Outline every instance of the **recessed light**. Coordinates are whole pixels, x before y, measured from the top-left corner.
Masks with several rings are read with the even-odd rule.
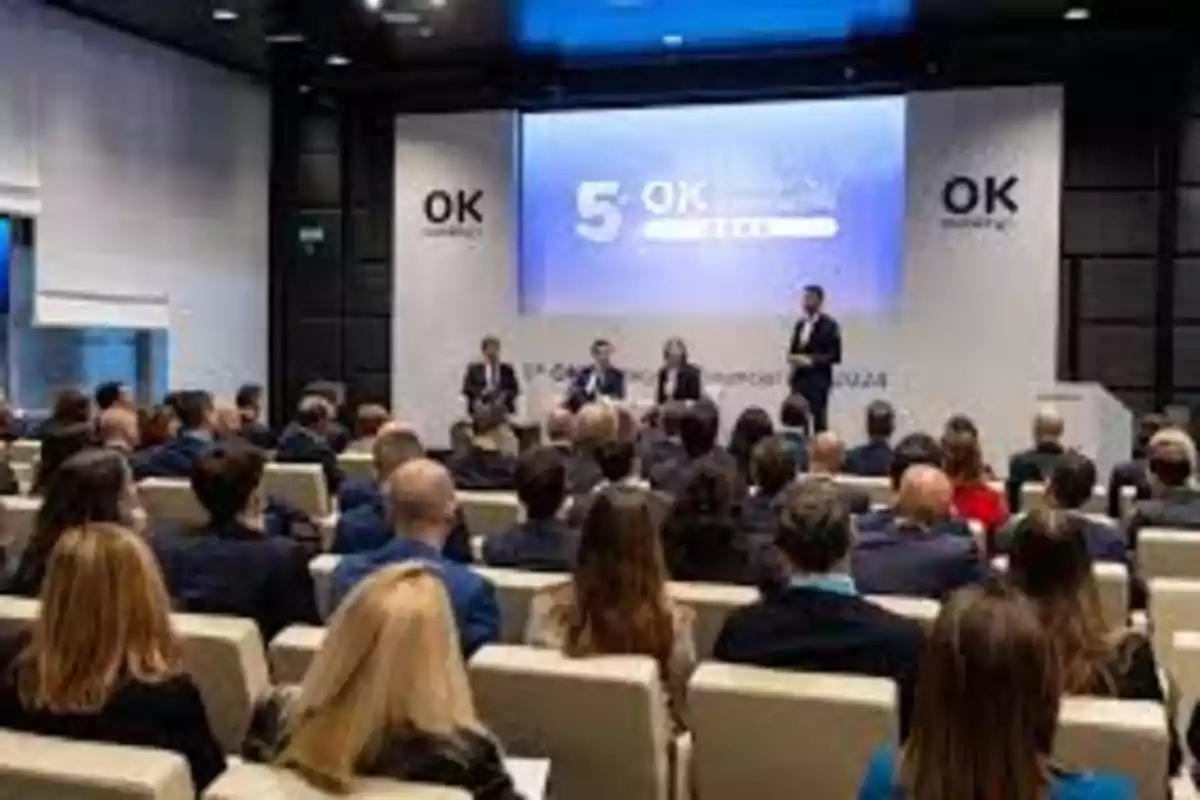
[[[683,36],[674,34],[664,35],[662,41],[665,46],[672,47],[680,47],[684,42]]]
[[[429,0],[430,6],[434,8],[444,8],[447,4],[449,0]]]
[[[351,61],[349,58],[341,54],[334,53],[329,55],[326,59],[326,65],[334,67],[340,67],[349,65]]]
[[[309,94],[311,91],[311,87],[306,84],[301,84],[298,88],[299,94]]]
[[[234,21],[238,19],[239,15],[237,11],[231,8],[221,6],[213,9],[212,13],[212,17],[215,21],[226,22]]]
[[[1079,6],[1068,8],[1064,13],[1064,19],[1068,21],[1085,21],[1091,18],[1091,11],[1086,7]]]
[[[267,34],[264,39],[269,43],[274,44],[297,44],[302,43],[307,39],[302,33],[291,31],[284,31],[282,32]]]
[[[428,26],[423,26],[418,30],[419,35],[423,38],[430,38],[434,36],[434,31],[432,27]]]
[[[377,12],[381,10],[384,4],[383,0],[363,0],[364,5],[368,11]]]

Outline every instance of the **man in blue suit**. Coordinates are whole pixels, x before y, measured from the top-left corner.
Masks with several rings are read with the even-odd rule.
[[[614,347],[608,340],[598,339],[590,346],[593,363],[577,372],[568,391],[565,403],[573,412],[577,411],[583,406],[604,397],[620,400],[626,397],[626,385],[624,372],[613,366],[611,362]]]
[[[276,460],[281,463],[311,463],[321,465],[329,492],[337,493],[343,478],[343,473],[337,461],[337,453],[326,437],[334,420],[334,409],[325,398],[317,395],[307,395],[301,400],[295,422],[286,429],[277,442]]]
[[[178,436],[139,458],[132,459],[132,466],[135,478],[139,480],[150,477],[175,478],[189,478],[196,462],[213,445],[215,416],[212,396],[207,391],[187,390],[178,393],[175,402],[175,409],[180,421],[180,432]]]
[[[851,475],[873,477],[884,477],[889,476],[893,457],[893,450],[890,441],[895,429],[895,411],[890,404],[882,400],[876,400],[869,404],[866,411],[866,430],[868,441],[849,450],[845,457],[844,472]]]
[[[335,608],[358,583],[381,568],[413,560],[424,562],[436,567],[444,583],[455,614],[464,656],[469,657],[483,645],[500,641],[500,614],[494,587],[476,572],[443,556],[442,551],[456,520],[455,489],[449,473],[441,464],[423,458],[411,461],[393,472],[388,483],[387,497],[395,534],[392,540],[376,550],[343,557],[332,578],[331,601]]]

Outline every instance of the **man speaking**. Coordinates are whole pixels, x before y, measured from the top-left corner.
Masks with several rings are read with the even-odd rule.
[[[832,384],[832,367],[841,362],[841,341],[840,328],[836,320],[822,312],[825,291],[818,285],[808,285],[803,290],[803,317],[795,324],[789,351],[789,361],[791,365],[790,388],[792,393],[802,395],[809,403],[815,432],[827,431],[827,413],[828,399]]]

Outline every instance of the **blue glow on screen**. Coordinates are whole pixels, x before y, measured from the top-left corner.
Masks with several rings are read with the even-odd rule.
[[[12,224],[9,218],[0,217],[0,313],[7,313],[9,309],[10,287],[10,274],[12,259]]]
[[[752,44],[757,43],[840,39],[855,34],[869,34],[895,30],[910,20],[913,0],[520,0],[517,22],[520,40],[525,47],[577,51],[627,50],[663,46],[665,36],[686,46]]]

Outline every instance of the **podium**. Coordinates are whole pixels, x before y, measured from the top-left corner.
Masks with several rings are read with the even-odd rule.
[[[1093,459],[1096,465],[1098,482],[1105,485],[1114,466],[1130,458],[1133,441],[1133,418],[1128,408],[1098,383],[1056,383],[1036,394],[1037,407],[1052,406],[1062,415],[1065,425],[1064,444],[1079,450]]]

